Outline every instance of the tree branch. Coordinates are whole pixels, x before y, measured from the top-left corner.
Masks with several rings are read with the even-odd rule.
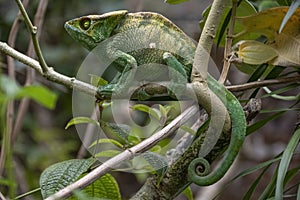
[[[34,46],[34,49],[38,59],[41,66],[42,71],[43,71],[46,73],[49,71],[47,70],[51,70],[48,66],[45,60],[44,59],[43,55],[41,51],[40,46],[38,41],[37,32],[38,31],[36,26],[33,26],[33,25],[21,1],[22,0],[16,0],[17,6],[18,4],[19,9],[22,14],[24,18],[25,23],[31,34],[32,41]]]
[[[191,78],[192,82],[197,81],[205,81],[207,77],[208,70],[208,66],[210,55],[211,50],[213,45],[213,41],[216,35],[217,30],[219,22],[220,22],[227,0],[214,0],[211,7],[210,11],[203,29],[195,52],[193,67],[191,75]]]
[[[12,57],[28,66],[33,68],[43,76],[49,80],[63,85],[69,88],[77,90],[85,93],[94,96],[96,91],[96,87],[81,81],[74,78],[69,77],[56,72],[53,68],[49,67],[48,71],[47,72],[43,72],[42,68],[38,61],[35,60],[15,50],[9,46],[4,42],[0,42],[0,51]]]

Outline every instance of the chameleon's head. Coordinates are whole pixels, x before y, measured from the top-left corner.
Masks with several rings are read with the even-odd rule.
[[[91,50],[97,46],[97,44],[110,37],[113,31],[120,21],[129,11],[123,10],[115,11],[111,12],[101,15],[91,15],[85,16],[68,21],[65,23],[65,27],[66,31],[70,34],[72,38],[79,42],[86,48],[89,50]]]

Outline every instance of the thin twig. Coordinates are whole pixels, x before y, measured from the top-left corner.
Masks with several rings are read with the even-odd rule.
[[[296,76],[292,77],[289,77],[276,79],[272,79],[266,80],[256,81],[248,83],[238,85],[226,86],[227,89],[233,92],[243,91],[246,90],[263,87],[263,86],[267,86],[279,84],[290,83],[300,81],[300,76]]]
[[[23,120],[26,112],[27,112],[30,100],[29,98],[23,98],[20,103],[14,126],[12,133],[12,145],[14,140],[16,140],[17,136],[21,129]],[[41,28],[44,20],[45,11],[48,4],[48,0],[41,0],[37,9],[37,11],[34,18],[34,24]],[[26,68],[26,76],[25,85],[31,85],[35,79],[35,72],[36,71],[31,68]],[[27,55],[30,57],[34,57],[35,55],[34,49],[32,41],[29,44],[28,50],[27,51]],[[37,38],[39,38],[41,34],[40,30],[37,34]]]
[[[77,189],[81,189],[85,187],[90,184],[103,175],[123,162],[132,159],[136,155],[146,151],[163,139],[169,136],[197,112],[198,108],[195,106],[191,106],[169,124],[161,130],[150,137],[144,140],[135,146],[131,148],[124,151],[116,156],[111,158],[91,172],[82,178],[68,186],[51,196],[44,200],[52,200],[56,199],[65,198],[71,195],[73,190]]]
[[[37,36],[37,27],[33,25],[22,3],[20,0],[16,0],[16,2],[24,18],[25,23],[31,34],[31,36],[35,51],[36,54],[42,69],[44,73],[47,73],[50,69],[45,61],[42,53],[40,47]]]
[[[229,71],[230,65],[231,63],[229,58],[231,54],[232,43],[233,39],[232,36],[234,33],[235,18],[237,5],[237,0],[232,0],[232,9],[230,23],[226,39],[226,43],[224,53],[224,62],[222,70],[222,72],[219,79],[219,83],[224,84],[226,80]]]

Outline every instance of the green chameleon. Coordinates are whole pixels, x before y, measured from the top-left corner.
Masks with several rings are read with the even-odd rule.
[[[142,76],[141,80],[146,77],[156,79],[169,73],[171,85],[170,90],[175,90],[190,81],[191,71],[196,47],[194,43],[187,35],[168,19],[158,13],[147,12],[129,13],[124,10],[106,13],[102,15],[91,15],[78,18],[66,22],[65,27],[68,33],[77,41],[90,51],[94,50],[105,43],[104,56],[110,58],[114,66],[119,72],[109,84],[99,87],[96,96],[100,100],[111,99],[112,93],[120,93],[125,90],[135,78],[135,74]],[[205,167],[204,171],[208,172],[209,164],[205,158],[198,158],[193,160],[190,165],[188,170],[188,174],[191,181],[199,185],[210,185],[221,179],[228,170],[237,155],[244,140],[246,128],[246,123],[243,110],[239,102],[232,93],[227,90],[208,74],[207,82],[210,89],[219,97],[226,107],[230,115],[231,121],[231,140],[227,152],[219,166],[209,174],[202,174],[197,171],[197,166]],[[142,99],[146,99],[150,97],[147,93],[141,92]],[[220,94],[225,91],[226,97]]]

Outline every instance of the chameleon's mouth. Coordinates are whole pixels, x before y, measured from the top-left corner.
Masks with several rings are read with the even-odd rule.
[[[76,20],[69,20],[71,21],[67,21],[64,26],[65,29],[68,33],[74,40],[78,42],[82,45],[87,49],[90,51],[95,48],[95,44],[97,44],[97,42],[84,31],[78,28],[76,22]]]

